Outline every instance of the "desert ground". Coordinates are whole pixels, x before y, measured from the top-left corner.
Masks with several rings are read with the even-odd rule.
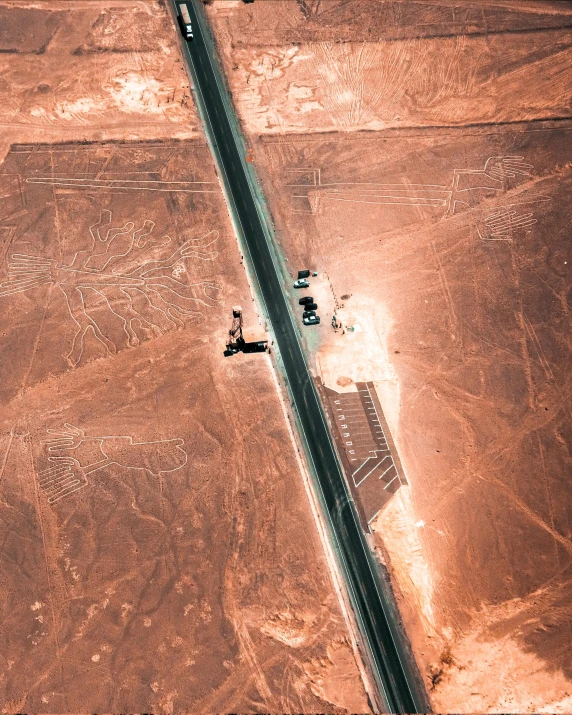
[[[268,354],[223,356],[233,305],[242,304],[247,329],[260,324],[208,146],[200,128],[176,49],[176,32],[160,2],[92,2],[2,5],[2,89],[6,141],[0,161],[0,322],[2,339],[0,437],[0,709],[4,712],[364,712],[369,708],[349,632],[332,579]],[[157,44],[150,51],[140,38],[143,29]],[[22,18],[35,29],[33,35],[21,31]]]
[[[85,140],[180,138],[193,138],[201,133],[171,21],[163,5],[155,1],[115,0],[107,3],[97,0],[24,2],[0,2],[0,94],[3,100],[0,106],[0,155],[4,155],[12,143]]]
[[[436,711],[474,712],[525,711],[569,712],[572,706],[571,632],[572,618],[572,501],[568,485],[572,463],[570,304],[572,258],[569,247],[572,115],[572,3],[488,0],[462,3],[438,0],[285,2],[220,2],[207,6],[231,88],[269,204],[287,266],[317,270],[309,291],[317,300],[322,318],[320,329],[302,330],[316,375],[331,391],[352,396],[358,383],[374,383],[406,480],[371,524],[379,557],[390,572],[408,631]],[[329,325],[333,313],[344,327],[336,332]]]

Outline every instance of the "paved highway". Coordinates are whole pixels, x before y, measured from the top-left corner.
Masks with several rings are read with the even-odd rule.
[[[233,211],[235,224],[240,231],[258,284],[257,288],[265,308],[306,443],[333,532],[334,547],[343,570],[367,654],[387,711],[400,713],[427,712],[429,707],[419,676],[401,644],[374,560],[359,524],[355,508],[350,498],[317,392],[307,366],[271,243],[272,239],[260,205],[260,201],[245,162],[243,145],[237,134],[237,123],[208,34],[202,8],[193,1],[188,3],[193,25],[194,41],[182,41],[184,56],[188,63],[201,111]],[[306,328],[312,330],[325,330],[329,327],[325,321],[322,326]]]

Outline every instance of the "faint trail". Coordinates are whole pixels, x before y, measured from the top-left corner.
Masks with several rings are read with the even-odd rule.
[[[541,465],[546,493],[546,497],[549,509],[549,515],[551,524],[551,528],[554,532],[555,530],[554,512],[551,493],[544,455],[544,450],[539,432],[537,433],[538,445]],[[555,545],[555,553],[558,570],[561,570],[560,556],[557,542]]]
[[[31,475],[33,479],[36,503],[36,509],[42,540],[47,582],[49,592],[53,631],[60,676],[60,680],[63,684],[63,667],[61,655],[61,650],[58,633],[58,622],[56,618],[56,612],[53,588],[50,572],[50,566],[43,519],[38,485],[33,460],[31,439],[29,432],[24,438],[25,443],[30,462]]]
[[[538,526],[547,532],[559,543],[563,546],[570,555],[572,555],[572,540],[562,536],[559,532],[552,528],[533,510],[508,487],[501,481],[495,478],[486,477],[479,475],[481,479],[495,485],[504,492],[512,503],[533,522]]]
[[[23,378],[22,384],[19,393],[23,393],[26,389],[33,366],[38,347],[45,324],[53,288],[53,284],[49,284],[46,297],[46,301],[42,318],[33,346],[32,354],[28,368]],[[61,258],[62,252],[60,229],[60,224],[55,187],[52,187],[52,195],[54,204],[55,220],[55,225],[57,237],[58,250]],[[50,153],[50,158],[51,172],[53,177],[55,169],[53,153]]]
[[[427,94],[427,106],[434,106],[447,99],[447,95],[454,91],[456,95],[467,96],[474,85],[476,72],[475,68],[464,65],[462,61],[463,54],[467,46],[468,38],[462,35],[455,37],[452,49],[448,45],[448,56],[444,56],[441,61],[429,75],[428,80],[425,86]],[[434,63],[428,63],[426,67],[431,68]],[[446,112],[450,112],[449,106]]]
[[[300,668],[299,664],[289,655],[283,673],[282,681],[281,685],[280,704],[282,712],[297,712],[302,713],[305,709],[304,704],[296,686],[296,682],[292,672],[293,668]],[[292,690],[298,701],[295,705],[291,694]]]
[[[257,688],[264,701],[265,709],[269,711],[278,710],[262,669],[256,655],[255,648],[240,608],[237,604],[235,594],[240,593],[240,583],[239,562],[244,535],[248,533],[248,525],[244,523],[249,513],[240,505],[236,505],[236,496],[241,490],[241,484],[243,476],[244,454],[244,447],[236,443],[235,448],[234,462],[236,466],[234,479],[233,492],[230,502],[230,511],[236,515],[230,538],[229,553],[224,578],[224,604],[238,639],[241,652],[248,663]],[[229,414],[236,414],[236,404],[228,404],[226,399],[220,398]]]
[[[102,175],[105,173],[112,160],[115,158],[115,147],[112,147],[107,157],[95,177],[96,180],[101,180]]]
[[[447,306],[451,322],[451,331],[454,337],[456,337],[458,332],[458,319],[455,310],[455,305],[454,301],[445,272],[435,245],[435,241],[432,241],[432,247],[439,274],[439,278]]]
[[[557,300],[561,303],[563,308],[563,312],[567,313],[569,312],[568,307],[566,300],[563,301],[563,297],[561,293],[558,293],[556,289],[552,286],[546,280],[531,263],[526,263],[524,258],[517,253],[520,269],[525,268],[535,274],[541,283],[542,283],[547,287]]]
[[[233,677],[225,682],[215,690],[209,693],[206,697],[199,701],[197,708],[197,712],[219,712],[231,710],[233,712],[248,710],[243,705],[246,694],[254,682],[256,685],[256,676],[252,671],[248,671],[248,664],[234,671]],[[274,667],[281,661],[281,654],[277,654],[264,661],[264,666],[270,669]],[[277,712],[286,712],[290,710],[276,709]],[[295,711],[301,713],[305,710],[301,708]],[[259,708],[252,708],[253,711],[260,712]]]
[[[521,356],[528,389],[528,405],[531,410],[534,410],[536,405],[536,394],[532,372],[531,360],[528,348],[527,329],[521,286],[519,264],[519,257],[515,250],[511,246],[511,259],[512,269],[517,296],[518,308],[515,312],[515,317],[520,329],[519,341],[521,348]]]
[[[547,381],[554,380],[554,375],[547,360],[535,330],[527,316],[523,313],[525,327],[532,342],[536,349],[539,359],[539,361],[544,371]]]
[[[7,462],[10,450],[12,445],[14,434],[14,428],[12,428],[10,432],[10,436],[8,444],[0,470],[0,483],[1,483]]]
[[[241,650],[249,664],[257,687],[264,700],[266,707],[272,710],[270,705],[273,701],[273,696],[257,658],[254,646],[247,627],[235,602],[234,593],[239,587],[237,581],[238,562],[240,551],[240,544],[241,538],[235,538],[231,544],[233,552],[230,557],[231,562],[227,574],[227,606],[240,644]],[[235,527],[235,536],[244,529],[242,516]]]
[[[531,410],[535,409],[536,399],[530,356],[528,348],[527,333],[522,304],[522,300],[520,300],[520,310],[516,312],[515,316],[521,329],[520,341],[522,353],[523,368],[526,379],[528,391],[528,405]]]
[[[485,345],[489,347],[494,351],[504,353],[509,356],[516,359],[520,359],[521,357],[520,353],[515,352],[508,347],[501,346],[491,342],[485,338],[482,334],[471,328],[470,325],[466,325],[465,328],[472,336],[476,338]]]
[[[14,237],[16,234],[16,227],[13,227],[11,230],[9,235],[5,243],[5,246],[0,253],[0,265],[3,265],[6,261],[8,253]]]
[[[497,487],[502,491],[518,510],[524,514],[534,523],[539,527],[550,534],[556,542],[560,543],[571,556],[572,554],[572,540],[561,535],[556,529],[549,525],[532,509],[506,485],[500,480],[494,477],[488,476],[484,476],[476,467],[461,482],[456,484],[447,494],[443,496],[434,512],[436,513],[440,512],[450,500],[452,496],[455,497],[463,490],[466,484],[478,478]]]
[[[51,191],[54,205],[54,219],[55,217],[54,225],[56,233],[58,250],[59,254],[60,262],[61,263],[63,255],[63,248],[61,236],[61,225],[59,213],[59,209],[57,199],[56,187],[53,183]],[[50,159],[51,177],[53,182],[55,175],[54,156],[54,152],[50,151],[49,155]]]
[[[434,507],[435,513],[439,513],[464,490],[466,485],[478,478],[496,483],[495,478],[486,479],[482,474],[512,450],[518,448],[518,444],[526,437],[537,432],[554,420],[554,413],[542,412],[539,417],[538,413],[530,414],[522,421],[519,429],[514,430],[508,443],[505,437],[501,437],[493,442],[485,454],[474,461],[471,467],[471,471],[442,496]],[[568,404],[568,400],[572,391],[572,385],[565,393],[556,382],[556,388],[562,398],[562,403],[557,406],[556,413],[561,409],[566,410],[572,420]]]
[[[161,519],[166,529],[167,527],[165,520],[165,514],[166,510],[165,505],[164,484],[163,473],[160,471],[158,477],[159,485],[160,503]],[[157,435],[160,435],[160,426],[161,426],[159,414],[159,406],[158,401],[157,390],[155,390],[154,397],[155,409],[156,425]],[[157,445],[157,452],[159,448],[159,445]]]
[[[267,703],[272,703],[273,697],[263,672],[257,659],[254,646],[247,627],[243,620],[239,617],[239,623],[236,631],[242,646],[243,652],[251,666],[257,687],[266,704]],[[235,618],[237,612],[235,610]]]
[[[46,300],[41,322],[35,338],[29,365],[23,378],[20,393],[25,392],[32,369],[34,364],[35,358],[45,325],[50,302],[51,296],[54,286],[54,284],[49,284],[46,296]]]

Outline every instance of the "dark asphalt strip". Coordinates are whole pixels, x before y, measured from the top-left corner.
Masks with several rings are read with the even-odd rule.
[[[366,542],[349,496],[316,389],[304,358],[282,284],[250,186],[215,73],[220,72],[203,39],[195,5],[189,1],[195,39],[187,44],[185,58],[193,64],[192,70],[210,126],[211,136],[219,156],[219,168],[224,171],[228,190],[248,248],[252,265],[280,353],[293,399],[337,543],[337,552],[343,567],[359,624],[389,711],[402,713],[428,712],[428,703],[419,679],[399,639],[396,627],[391,625],[392,609],[384,600],[383,589],[374,559]]]

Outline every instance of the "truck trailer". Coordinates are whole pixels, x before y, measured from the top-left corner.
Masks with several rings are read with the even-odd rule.
[[[193,39],[193,33],[191,19],[189,10],[186,3],[177,3],[178,13],[178,20],[181,30],[183,37],[188,41]]]

